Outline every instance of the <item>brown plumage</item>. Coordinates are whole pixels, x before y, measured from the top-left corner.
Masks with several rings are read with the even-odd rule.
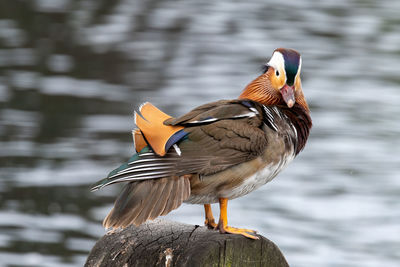
[[[108,177],[98,182],[92,189],[96,190],[113,183],[128,182],[116,201],[113,209],[104,220],[104,227],[109,228],[125,227],[131,224],[139,225],[147,220],[166,214],[180,206],[183,202],[205,204],[206,224],[210,227],[217,228],[223,233],[241,234],[250,238],[257,238],[251,230],[232,228],[227,225],[227,201],[247,194],[273,179],[305,146],[312,124],[307,103],[302,92],[300,76],[301,60],[299,53],[289,49],[277,49],[266,67],[266,71],[248,85],[237,100],[222,100],[199,106],[181,117],[173,118],[159,110],[149,103],[143,104],[135,118],[138,128],[134,133],[136,153],[129,161],[110,173]],[[221,214],[219,224],[215,224],[208,204],[220,202]]]
[[[189,179],[185,176],[178,177],[168,177],[155,180],[146,180],[128,183],[120,194],[115,203],[114,207],[104,220],[103,224],[105,228],[111,228],[126,227],[131,224],[139,225],[149,219],[153,219],[166,214],[180,206],[184,200],[188,198],[190,194],[190,186]]]

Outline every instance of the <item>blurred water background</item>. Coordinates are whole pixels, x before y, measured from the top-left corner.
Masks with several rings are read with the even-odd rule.
[[[400,266],[400,137],[400,1],[341,0],[231,1],[92,0],[1,0],[0,5],[0,266],[81,266],[97,239],[105,233],[100,223],[110,209],[120,186],[113,186],[92,194],[87,188],[133,154],[131,131],[134,127],[132,112],[142,101],[149,101],[175,117],[204,102],[237,97],[245,85],[260,73],[260,67],[277,47],[290,47],[299,50],[303,57],[303,88],[311,108],[314,125],[307,147],[290,166],[270,184],[247,196],[230,202],[229,211],[230,224],[258,230],[280,247],[291,266]],[[196,224],[203,223],[203,206],[185,205],[169,215],[170,219]]]

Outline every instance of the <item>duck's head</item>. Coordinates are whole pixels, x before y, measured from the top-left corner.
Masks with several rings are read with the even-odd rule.
[[[263,73],[249,84],[245,89],[240,96],[240,98],[247,98],[261,103],[265,105],[279,105],[286,104],[290,109],[296,102],[308,110],[308,107],[303,95],[300,76],[302,60],[300,55],[296,50],[283,48],[277,48],[274,52],[270,60],[264,67]]]

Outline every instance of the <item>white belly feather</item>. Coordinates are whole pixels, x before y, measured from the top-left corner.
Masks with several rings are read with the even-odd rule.
[[[229,199],[232,199],[243,196],[257,189],[261,186],[269,182],[286,167],[288,163],[289,163],[294,159],[294,155],[289,155],[291,156],[284,157],[279,164],[270,164],[265,167],[248,178],[244,180],[244,182],[240,184],[236,187],[226,192],[222,192],[222,196]]]
[[[221,198],[234,199],[245,195],[257,189],[261,186],[269,182],[282,170],[286,167],[288,163],[292,161],[295,157],[293,151],[290,153],[286,154],[279,163],[266,165],[265,167],[254,174],[243,180],[243,182],[234,187],[229,188],[224,191],[216,192],[211,192],[204,194],[200,194],[192,195],[184,202],[194,204],[201,204],[218,203],[218,199]]]

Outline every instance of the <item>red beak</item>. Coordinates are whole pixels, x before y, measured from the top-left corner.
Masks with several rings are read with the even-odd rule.
[[[295,103],[294,86],[290,86],[286,84],[280,89],[280,91],[285,102],[289,108],[293,107],[293,106]]]

